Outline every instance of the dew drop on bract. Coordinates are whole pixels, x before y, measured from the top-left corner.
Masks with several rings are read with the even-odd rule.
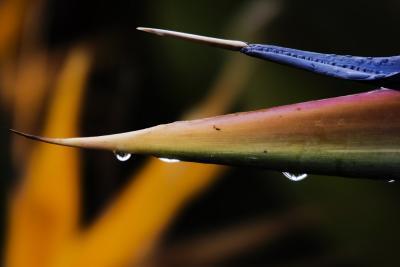
[[[305,173],[301,174],[295,174],[288,172],[282,172],[283,175],[287,178],[292,181],[297,181],[295,182],[303,180],[309,175]]]
[[[159,158],[160,161],[168,163],[176,163],[181,161],[177,159],[163,158]]]
[[[130,159],[131,158],[131,154],[129,153],[117,151],[114,152],[115,155],[118,160],[124,162],[122,161],[126,161]]]

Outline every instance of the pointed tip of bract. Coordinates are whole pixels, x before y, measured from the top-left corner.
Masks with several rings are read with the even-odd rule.
[[[18,131],[13,129],[8,129],[13,133],[19,135],[32,140],[56,145],[72,147],[77,147],[84,148],[86,147],[91,148],[91,146],[88,146],[84,144],[84,142],[79,141],[82,139],[90,139],[88,138],[52,138],[34,135]]]
[[[124,136],[127,134],[118,134],[102,136],[86,137],[64,138],[55,138],[39,136],[26,133],[18,131],[13,129],[8,129],[13,133],[24,137],[33,140],[56,145],[72,147],[93,149],[110,150],[110,151],[117,150],[117,144],[120,136]]]
[[[30,139],[39,140],[43,139],[42,138],[38,136],[30,134],[15,130],[16,129],[9,129],[10,132]]]
[[[166,30],[154,28],[144,27],[137,27],[136,29],[140,31],[141,31],[153,34],[160,36],[171,36],[175,37],[174,33],[179,33],[177,32]]]
[[[159,35],[163,35],[159,33],[161,32],[159,31],[161,30],[152,28],[144,27],[137,27],[136,29],[140,31],[147,32],[147,33],[151,33]]]
[[[16,129],[9,129],[10,132],[24,137],[30,139],[43,142],[55,144],[59,144],[58,143],[56,140],[56,139],[44,137],[39,136],[30,134],[15,130]]]
[[[161,36],[166,36],[173,37],[185,40],[199,43],[217,47],[225,49],[237,51],[249,45],[246,42],[234,40],[229,40],[211,37],[180,32],[160,29],[143,27],[138,27],[135,29],[142,31],[154,34]]]

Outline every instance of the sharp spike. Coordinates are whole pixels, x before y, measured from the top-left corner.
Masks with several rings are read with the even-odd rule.
[[[234,40],[229,40],[223,39],[204,36],[179,32],[160,29],[141,27],[137,27],[137,31],[138,30],[154,34],[161,36],[167,36],[185,40],[217,47],[225,49],[237,51],[249,45],[246,42]]]
[[[29,139],[36,140],[48,143],[55,143],[51,141],[51,138],[42,137],[26,133],[21,132],[13,129],[9,129],[9,131],[16,134],[24,137]]]
[[[21,132],[13,129],[9,129],[10,131],[11,132],[24,137],[30,139],[47,143],[59,145],[63,146],[83,148],[104,149],[113,149],[114,145],[115,144],[101,144],[101,142],[98,142],[99,137],[93,137],[71,138],[53,138],[38,136],[26,133]]]

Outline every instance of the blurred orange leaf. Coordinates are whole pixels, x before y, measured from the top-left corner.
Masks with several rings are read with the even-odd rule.
[[[24,13],[26,8],[26,3],[29,1],[23,0],[5,0],[0,3],[0,25],[3,25],[0,28],[0,59],[3,59],[4,56],[10,53],[10,49],[11,50],[15,51],[15,46],[18,38],[21,33],[21,29],[23,24],[24,17]]]
[[[49,151],[40,145],[32,155],[37,161],[33,159],[27,172],[31,174],[40,173],[40,169],[49,168],[42,178],[32,178],[26,187],[35,193],[33,198],[46,203],[53,202],[53,204],[47,204],[46,214],[51,214],[54,220],[61,218],[68,222],[64,224],[57,223],[52,226],[56,229],[48,228],[45,234],[40,238],[36,236],[29,244],[36,244],[38,248],[29,247],[24,250],[36,255],[36,259],[39,266],[41,261],[52,266],[122,266],[128,262],[136,263],[145,256],[157,241],[162,232],[182,206],[211,183],[226,168],[221,166],[190,163],[178,163],[172,165],[153,159],[135,176],[134,180],[95,224],[85,231],[74,236],[70,234],[76,230],[73,226],[76,212],[77,174],[69,173],[60,179],[66,183],[52,193],[47,190],[60,185],[47,180],[58,170],[65,169],[67,165],[67,160],[63,161],[66,165],[59,165],[53,168],[45,166],[45,161],[38,160],[46,158],[43,154],[50,155]],[[210,114],[215,115],[226,111],[234,101],[249,76],[251,65],[234,55],[225,68],[221,77],[216,83],[213,93],[204,103],[187,117],[202,116]],[[68,164],[77,165],[76,158],[63,150],[51,151],[52,157],[64,157],[71,160]],[[46,220],[42,219],[37,225],[40,229],[36,229],[29,224],[18,226],[25,229],[28,235],[39,231]],[[53,113],[54,122],[45,125],[56,125],[55,121],[63,115],[56,111],[61,109],[49,109]],[[50,129],[46,130],[44,134],[49,135],[60,134],[61,130]],[[70,126],[66,126],[63,134],[74,135]],[[269,20],[276,13],[266,12],[268,14],[260,20]],[[61,210],[70,209],[69,213],[64,211],[58,213],[53,210],[57,205]],[[19,240],[15,244],[26,244],[26,240]],[[46,207],[44,203],[39,203],[38,208]],[[20,203],[16,209],[22,210]],[[229,79],[230,75],[236,78],[233,80]],[[35,215],[27,213],[28,217]],[[244,23],[250,23],[243,19]],[[27,200],[23,198],[22,202]]]
[[[12,200],[11,204],[6,261],[6,266],[47,266],[52,257],[76,230],[79,211],[79,165],[78,152],[67,149],[55,149],[38,143],[34,148],[17,193]],[[50,134],[78,134],[78,120],[80,112],[81,103],[90,64],[90,53],[85,47],[77,47],[71,51],[59,76],[52,101],[48,111],[48,115],[43,133]]]

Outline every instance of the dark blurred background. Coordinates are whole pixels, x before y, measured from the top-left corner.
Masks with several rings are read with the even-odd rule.
[[[40,43],[48,50],[59,50],[83,41],[90,44],[95,52],[94,62],[87,85],[83,111],[80,121],[82,136],[88,136],[124,132],[179,120],[184,113],[206,96],[231,52],[167,38],[161,38],[134,30],[138,26],[154,27],[201,34],[256,43],[265,43],[306,50],[342,54],[380,56],[398,54],[400,17],[398,13],[400,1],[315,1],[275,1],[280,11],[249,40],[246,33],[254,30],[247,27],[235,32],[236,20],[252,1],[225,0],[221,1],[123,1],[119,0],[109,1],[48,0],[41,3],[44,7],[40,17]],[[308,222],[279,236],[272,241],[260,242],[247,251],[225,258],[219,262],[218,266],[320,266],[346,264],[361,266],[398,266],[399,214],[399,184],[360,179],[311,175],[302,182],[291,182],[280,173],[248,168],[232,168],[220,179],[192,201],[185,204],[164,235],[163,243],[166,247],[189,237],[195,238],[203,233],[216,231],[237,223],[243,223],[260,218],[271,218],[298,209],[304,209],[313,216]],[[375,88],[367,85],[325,77],[248,57],[255,64],[241,94],[229,112],[245,111],[360,92]],[[130,175],[145,162],[145,157],[134,155],[130,161],[119,163],[111,153],[94,151],[83,151],[82,208],[82,226],[90,225],[131,179]],[[19,164],[11,159],[11,138],[7,129],[12,127],[12,115],[2,110],[0,117],[1,122],[2,218],[3,246],[6,232],[6,209],[9,197],[18,183]]]

